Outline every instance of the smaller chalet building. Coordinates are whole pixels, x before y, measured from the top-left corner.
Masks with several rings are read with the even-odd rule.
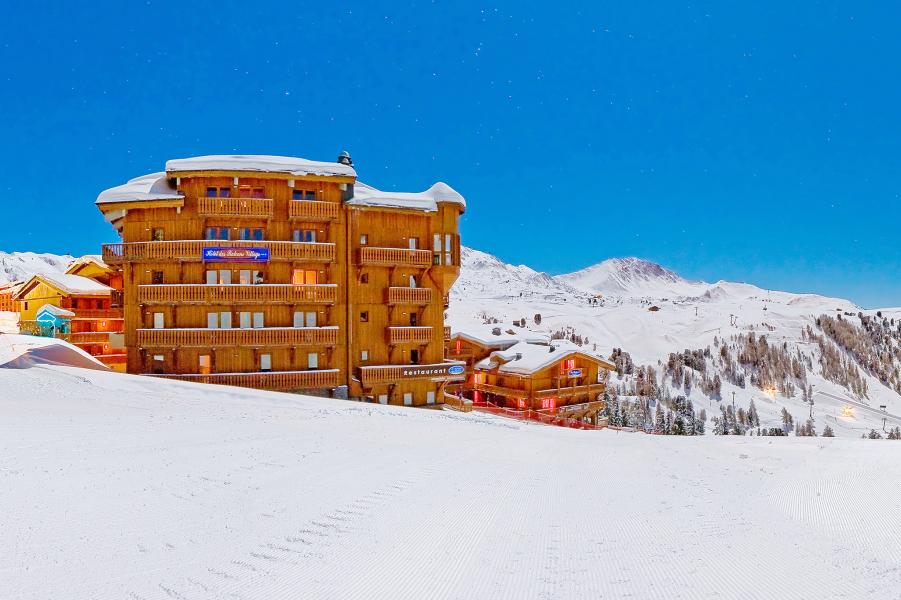
[[[540,411],[544,413],[583,419],[596,423],[604,406],[602,399],[609,371],[615,370],[614,364],[567,340],[551,340],[545,335],[515,327],[488,325],[454,332],[447,343],[447,358],[466,362],[466,381],[452,393],[468,398],[476,405],[493,405],[511,409]]]
[[[18,305],[20,316],[19,326],[22,331],[38,335],[62,337],[92,355],[114,370],[124,370],[124,340],[122,335],[124,323],[121,309],[112,306],[115,291],[107,285],[89,277],[68,273],[34,275],[15,291],[12,298]],[[101,263],[91,268],[98,269]]]

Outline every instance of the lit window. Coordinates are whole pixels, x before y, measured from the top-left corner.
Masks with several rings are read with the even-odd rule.
[[[207,375],[211,373],[211,360],[210,355],[199,355],[198,359],[199,374]]]
[[[310,270],[294,269],[292,273],[292,283],[295,285],[316,285],[318,278],[318,272],[314,270]]]

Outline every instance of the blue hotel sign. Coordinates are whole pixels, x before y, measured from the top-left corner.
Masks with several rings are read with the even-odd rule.
[[[582,369],[581,369],[575,368],[577,369],[572,369],[568,372],[569,377],[580,377],[582,374]]]
[[[269,248],[239,247],[204,247],[202,254],[202,259],[206,262],[269,262],[270,254]]]

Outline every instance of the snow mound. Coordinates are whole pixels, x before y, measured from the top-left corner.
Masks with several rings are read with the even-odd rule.
[[[0,338],[0,368],[23,369],[41,365],[71,366],[81,368],[108,371],[107,367],[79,348],[59,339],[13,334],[2,334]]]

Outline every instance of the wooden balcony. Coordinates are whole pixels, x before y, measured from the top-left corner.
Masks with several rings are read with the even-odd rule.
[[[150,376],[186,381],[261,389],[276,390],[293,390],[335,388],[339,386],[339,371],[335,369],[324,370],[240,373],[161,375]]]
[[[389,287],[387,293],[387,303],[390,305],[397,304],[420,305],[427,305],[431,302],[432,296],[432,288]]]
[[[72,320],[110,320],[121,319],[125,318],[121,309],[66,309],[76,313]]]
[[[358,367],[357,373],[362,385],[367,388],[380,384],[394,384],[401,380],[420,379],[425,379],[433,381],[462,381],[466,378],[462,369],[460,373],[450,373],[464,366],[458,362],[441,363],[418,365],[381,365]]]
[[[215,198],[203,197],[198,200],[198,214],[202,216],[222,216],[256,218],[263,218],[268,219],[273,217],[273,200],[256,198]]]
[[[76,345],[87,344],[102,344],[109,343],[109,337],[111,332],[78,332],[74,333],[70,333],[65,336],[69,342]]]
[[[292,200],[289,204],[289,218],[294,219],[299,219],[311,221],[326,221],[338,219],[340,204],[335,202],[310,201],[306,200]]]
[[[405,344],[426,344],[432,341],[432,327],[416,326],[418,327],[388,327],[388,340],[390,345]]]
[[[273,346],[333,346],[337,344],[338,326],[298,328],[283,327],[248,329],[218,329],[196,328],[174,329],[137,329],[137,345],[143,347],[164,347],[168,348],[181,347],[246,346],[258,347]]]
[[[605,384],[597,383],[592,384],[569,386],[564,385],[560,387],[536,391],[534,395],[538,398],[554,397],[565,398],[581,395],[585,395],[589,396],[602,394],[606,388]]]
[[[335,258],[335,243],[318,243],[275,241],[252,241],[246,240],[238,241],[216,240],[181,240],[174,241],[139,242],[110,244],[103,245],[103,259],[108,264],[120,264],[133,261],[140,262],[152,262],[203,261],[203,248],[211,247],[264,248],[269,249],[269,261],[293,261],[332,262]]]
[[[185,284],[138,285],[138,302],[145,304],[183,303],[190,304],[239,303],[243,304],[258,303],[318,304],[335,304],[337,300],[337,284],[304,285],[274,284],[243,285],[239,284],[225,285]]]
[[[359,264],[367,266],[387,266],[430,267],[432,260],[432,251],[395,248],[363,247],[359,249],[358,260]]]
[[[530,396],[528,390],[500,386],[484,383],[473,383],[473,389],[484,392],[493,394],[504,397],[519,399],[526,399]]]

